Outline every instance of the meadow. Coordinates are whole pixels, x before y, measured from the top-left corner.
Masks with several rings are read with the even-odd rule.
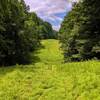
[[[78,62],[68,63],[64,64],[62,51],[59,49],[60,45],[58,40],[55,40],[51,39],[49,40],[43,40],[42,42],[43,48],[37,51],[35,56],[37,57],[37,60],[35,64],[34,63],[29,65],[20,65],[16,64],[15,66],[4,67],[0,67],[0,100],[100,100],[100,62],[98,61],[94,61]]]

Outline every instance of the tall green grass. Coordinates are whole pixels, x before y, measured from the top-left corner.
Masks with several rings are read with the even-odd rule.
[[[63,57],[62,52],[59,47],[60,47],[59,41],[57,40],[49,39],[51,40],[43,40],[42,42],[43,48],[40,50],[36,52],[38,52],[37,56],[40,58],[40,62],[42,63],[49,64],[59,64],[63,62]]]
[[[42,43],[44,47],[45,48],[43,48],[37,52],[37,55],[40,60],[36,64],[32,65],[19,65],[8,67],[1,67],[0,70],[0,100],[100,100],[100,62],[98,61],[92,61],[73,63],[69,63],[63,64],[63,58],[62,51],[60,51],[59,46],[60,46],[58,41],[56,40],[43,40]]]

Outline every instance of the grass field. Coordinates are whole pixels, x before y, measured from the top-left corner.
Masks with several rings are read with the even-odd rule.
[[[43,40],[42,43],[44,47],[40,50],[38,50],[36,56],[38,57],[38,61],[34,64],[26,65],[19,65],[8,67],[0,67],[0,100],[100,100],[100,62],[96,61],[91,61],[75,63],[71,63],[63,64],[63,57],[62,52],[59,48],[60,45],[59,44],[57,40]]]

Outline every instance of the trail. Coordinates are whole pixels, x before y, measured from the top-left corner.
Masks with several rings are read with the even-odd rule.
[[[58,40],[50,39],[48,40],[44,40],[41,42],[43,46],[44,47],[40,50],[39,50],[37,55],[39,58],[41,63],[48,64],[48,65],[57,64],[61,64],[63,61],[63,55],[61,50],[60,49],[60,45]]]

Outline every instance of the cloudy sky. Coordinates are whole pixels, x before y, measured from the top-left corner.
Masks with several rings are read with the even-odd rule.
[[[45,21],[46,21],[50,22],[55,30],[59,30],[61,23],[64,17],[68,11],[70,11],[72,6],[70,5],[72,4],[67,1],[69,0],[25,0],[26,4],[30,6],[30,11],[32,12],[36,12],[38,16],[44,20]]]

